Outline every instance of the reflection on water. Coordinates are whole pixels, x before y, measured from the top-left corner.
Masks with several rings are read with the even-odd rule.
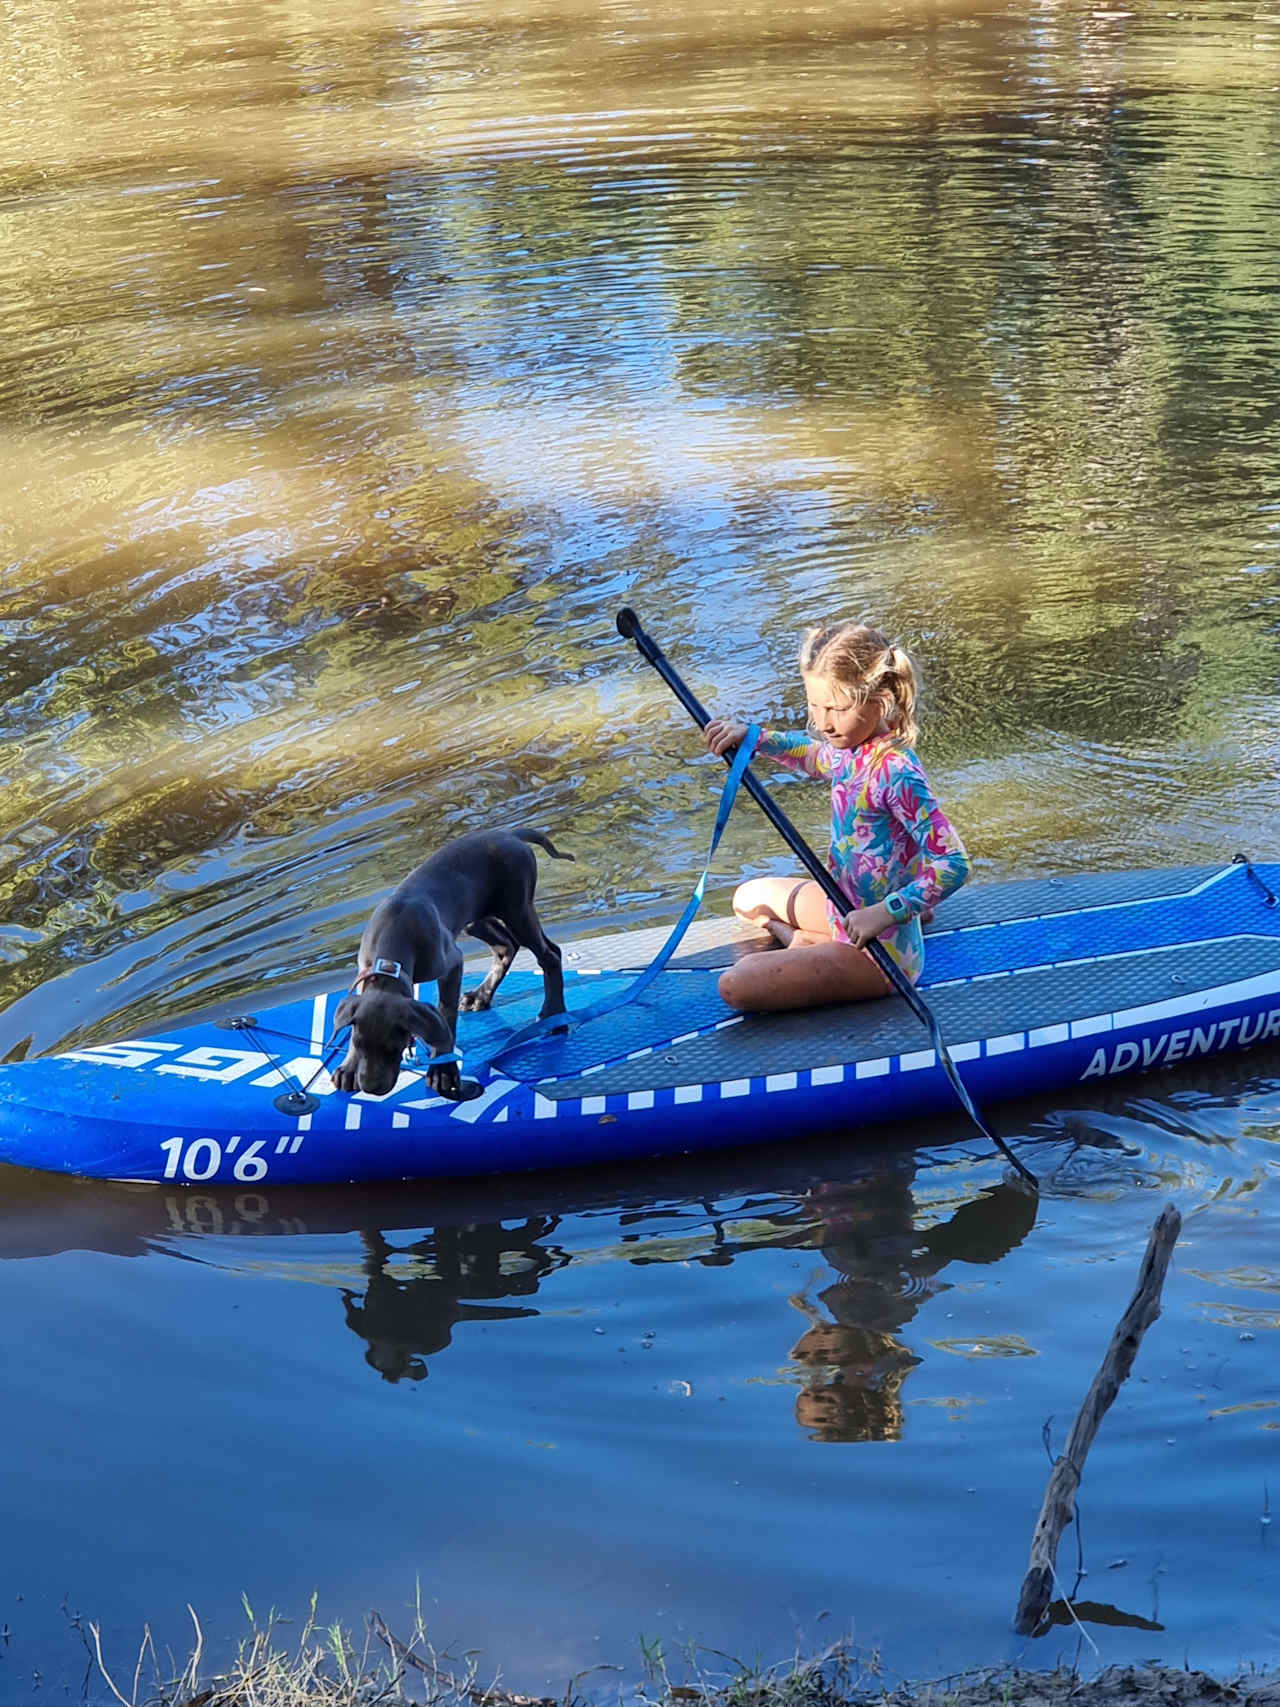
[[[950,1262],[997,1263],[1031,1231],[1038,1210],[1036,1196],[1016,1185],[1003,1185],[963,1203],[948,1220],[926,1230],[916,1230],[910,1175],[899,1172],[870,1192],[818,1187],[814,1191],[822,1210],[821,1253],[840,1277],[818,1295],[831,1320],[802,1294],[791,1300],[811,1324],[790,1353],[805,1373],[796,1404],[797,1420],[823,1442],[900,1439],[904,1420],[901,1390],[908,1373],[922,1360],[902,1343],[900,1331],[939,1288],[934,1279]]]
[[[13,1442],[2,1490],[16,1543],[4,1576],[25,1609],[15,1626],[19,1663],[53,1664],[70,1546],[74,1601],[103,1616],[117,1646],[173,1603],[175,1640],[187,1598],[230,1629],[240,1593],[292,1608],[319,1586],[348,1619],[422,1581],[436,1631],[485,1651],[540,1689],[605,1652],[630,1667],[637,1628],[676,1642],[747,1639],[780,1656],[832,1600],[852,1608],[859,1632],[906,1671],[973,1665],[1009,1652],[1008,1623],[1046,1473],[1044,1426],[1058,1445],[1129,1296],[1152,1214],[1172,1196],[1186,1217],[1158,1325],[1100,1435],[1082,1492],[1082,1569],[1117,1569],[1103,1594],[1090,1574],[1069,1586],[1075,1616],[1017,1653],[1038,1664],[1073,1657],[1083,1621],[1105,1660],[1146,1657],[1157,1633],[1202,1664],[1265,1649],[1275,1632],[1276,1563],[1254,1545],[1273,1467],[1275,1311],[1236,1319],[1275,1289],[1277,1080],[1231,1080],[1219,1062],[1198,1078],[1152,1077],[1137,1097],[1107,1086],[1071,1108],[1007,1110],[1006,1129],[1046,1182],[1038,1200],[1001,1177],[1001,1164],[939,1127],[935,1147],[833,1138],[650,1168],[432,1185],[239,1191],[122,1186],[6,1171],[0,1196],[0,1349]],[[204,1546],[173,1557],[168,1504],[177,1496]],[[246,1562],[241,1514],[247,1463],[259,1546]],[[353,1536],[378,1535],[376,1564],[352,1560]],[[864,1539],[850,1549],[813,1548],[834,1527]],[[923,1596],[947,1607],[922,1635],[916,1610]],[[971,1568],[976,1522],[989,1569]]]
[[[530,1297],[536,1292],[540,1278],[570,1260],[566,1253],[544,1249],[537,1241],[551,1234],[559,1223],[555,1217],[536,1217],[510,1229],[501,1224],[441,1228],[406,1246],[394,1246],[376,1229],[360,1232],[365,1251],[365,1282],[362,1290],[341,1289],[347,1326],[369,1343],[364,1360],[387,1381],[424,1380],[429,1372],[426,1359],[446,1349],[457,1323],[519,1319],[537,1314],[532,1308],[462,1303],[461,1298]]]
[[[614,609],[633,602],[709,704],[775,718],[795,715],[794,638],[826,614],[868,613],[917,651],[928,683],[924,754],[983,876],[1277,855],[1280,176],[1274,165],[1279,25],[1265,9],[1047,0],[861,0],[860,5],[582,0],[242,2],[30,0],[5,10],[0,75],[0,299],[0,1056],[152,1027],[199,1006],[341,983],[369,908],[443,833],[520,820],[554,832],[578,863],[542,871],[540,904],[554,935],[670,913],[704,849],[713,774],[676,707],[615,638]],[[1146,1653],[1157,1625],[1174,1651],[1230,1666],[1276,1648],[1276,1572],[1259,1519],[1274,1469],[1275,1064],[1256,1059],[1017,1116],[1046,1185],[1034,1227],[986,1158],[846,1147],[726,1160],[707,1172],[379,1193],[133,1192],[7,1177],[0,1209],[0,1329],[9,1449],[11,1675],[50,1663],[68,1579],[132,1649],[143,1621],[238,1607],[238,1594],[301,1606],[325,1577],[348,1616],[422,1578],[444,1630],[552,1685],[646,1632],[790,1654],[799,1622],[834,1606],[918,1673],[992,1661],[1044,1481],[1040,1427],[1079,1401],[1163,1197],[1185,1212],[1165,1313],[1090,1462],[1085,1526],[1094,1561],[1132,1560],[1086,1615],[1111,1659]],[[733,822],[720,878],[785,866],[762,821]],[[822,799],[804,794],[795,815],[821,835]]]

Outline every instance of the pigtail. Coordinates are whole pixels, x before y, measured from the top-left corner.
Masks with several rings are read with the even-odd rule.
[[[917,709],[920,695],[918,678],[909,655],[895,644],[887,648],[885,680],[890,687],[892,699],[887,719],[895,736],[904,746],[914,746],[919,736]]]

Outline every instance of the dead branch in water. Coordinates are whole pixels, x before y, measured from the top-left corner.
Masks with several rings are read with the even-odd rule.
[[[1160,1298],[1169,1260],[1182,1224],[1178,1210],[1169,1203],[1154,1223],[1133,1297],[1115,1329],[1110,1346],[1077,1415],[1063,1454],[1054,1463],[1032,1540],[1028,1570],[1023,1580],[1014,1626],[1017,1634],[1031,1634],[1041,1626],[1051,1599],[1057,1550],[1062,1532],[1074,1517],[1075,1495],[1082,1478],[1085,1459],[1103,1417],[1130,1372],[1143,1334],[1160,1313]]]

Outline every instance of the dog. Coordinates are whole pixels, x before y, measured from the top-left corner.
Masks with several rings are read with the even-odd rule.
[[[533,843],[557,859],[574,859],[556,849],[546,835],[531,829],[473,832],[450,841],[417,867],[375,910],[361,938],[356,980],[335,1013],[335,1026],[352,1028],[347,1056],[332,1075],[337,1090],[381,1096],[394,1089],[410,1039],[420,1037],[437,1056],[454,1053],[458,1012],[487,1010],[520,947],[531,949],[543,974],[544,998],[539,1018],[565,1012],[561,950],[546,936],[532,901],[538,875]],[[461,989],[463,955],[455,940],[464,930],[492,948],[492,966],[480,986],[463,996]],[[456,1060],[428,1067],[427,1084],[433,1091],[456,1100],[461,1096],[461,1073]],[[439,1009],[415,999],[414,985],[435,979],[439,993]]]

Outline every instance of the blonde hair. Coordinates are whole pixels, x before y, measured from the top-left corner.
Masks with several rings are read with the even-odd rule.
[[[866,624],[846,623],[831,627],[819,626],[807,633],[799,654],[800,672],[827,680],[847,695],[851,705],[861,707],[878,698],[885,703],[885,720],[892,738],[906,746],[913,746],[919,733],[916,711],[919,698],[919,682],[910,656],[877,629]]]

